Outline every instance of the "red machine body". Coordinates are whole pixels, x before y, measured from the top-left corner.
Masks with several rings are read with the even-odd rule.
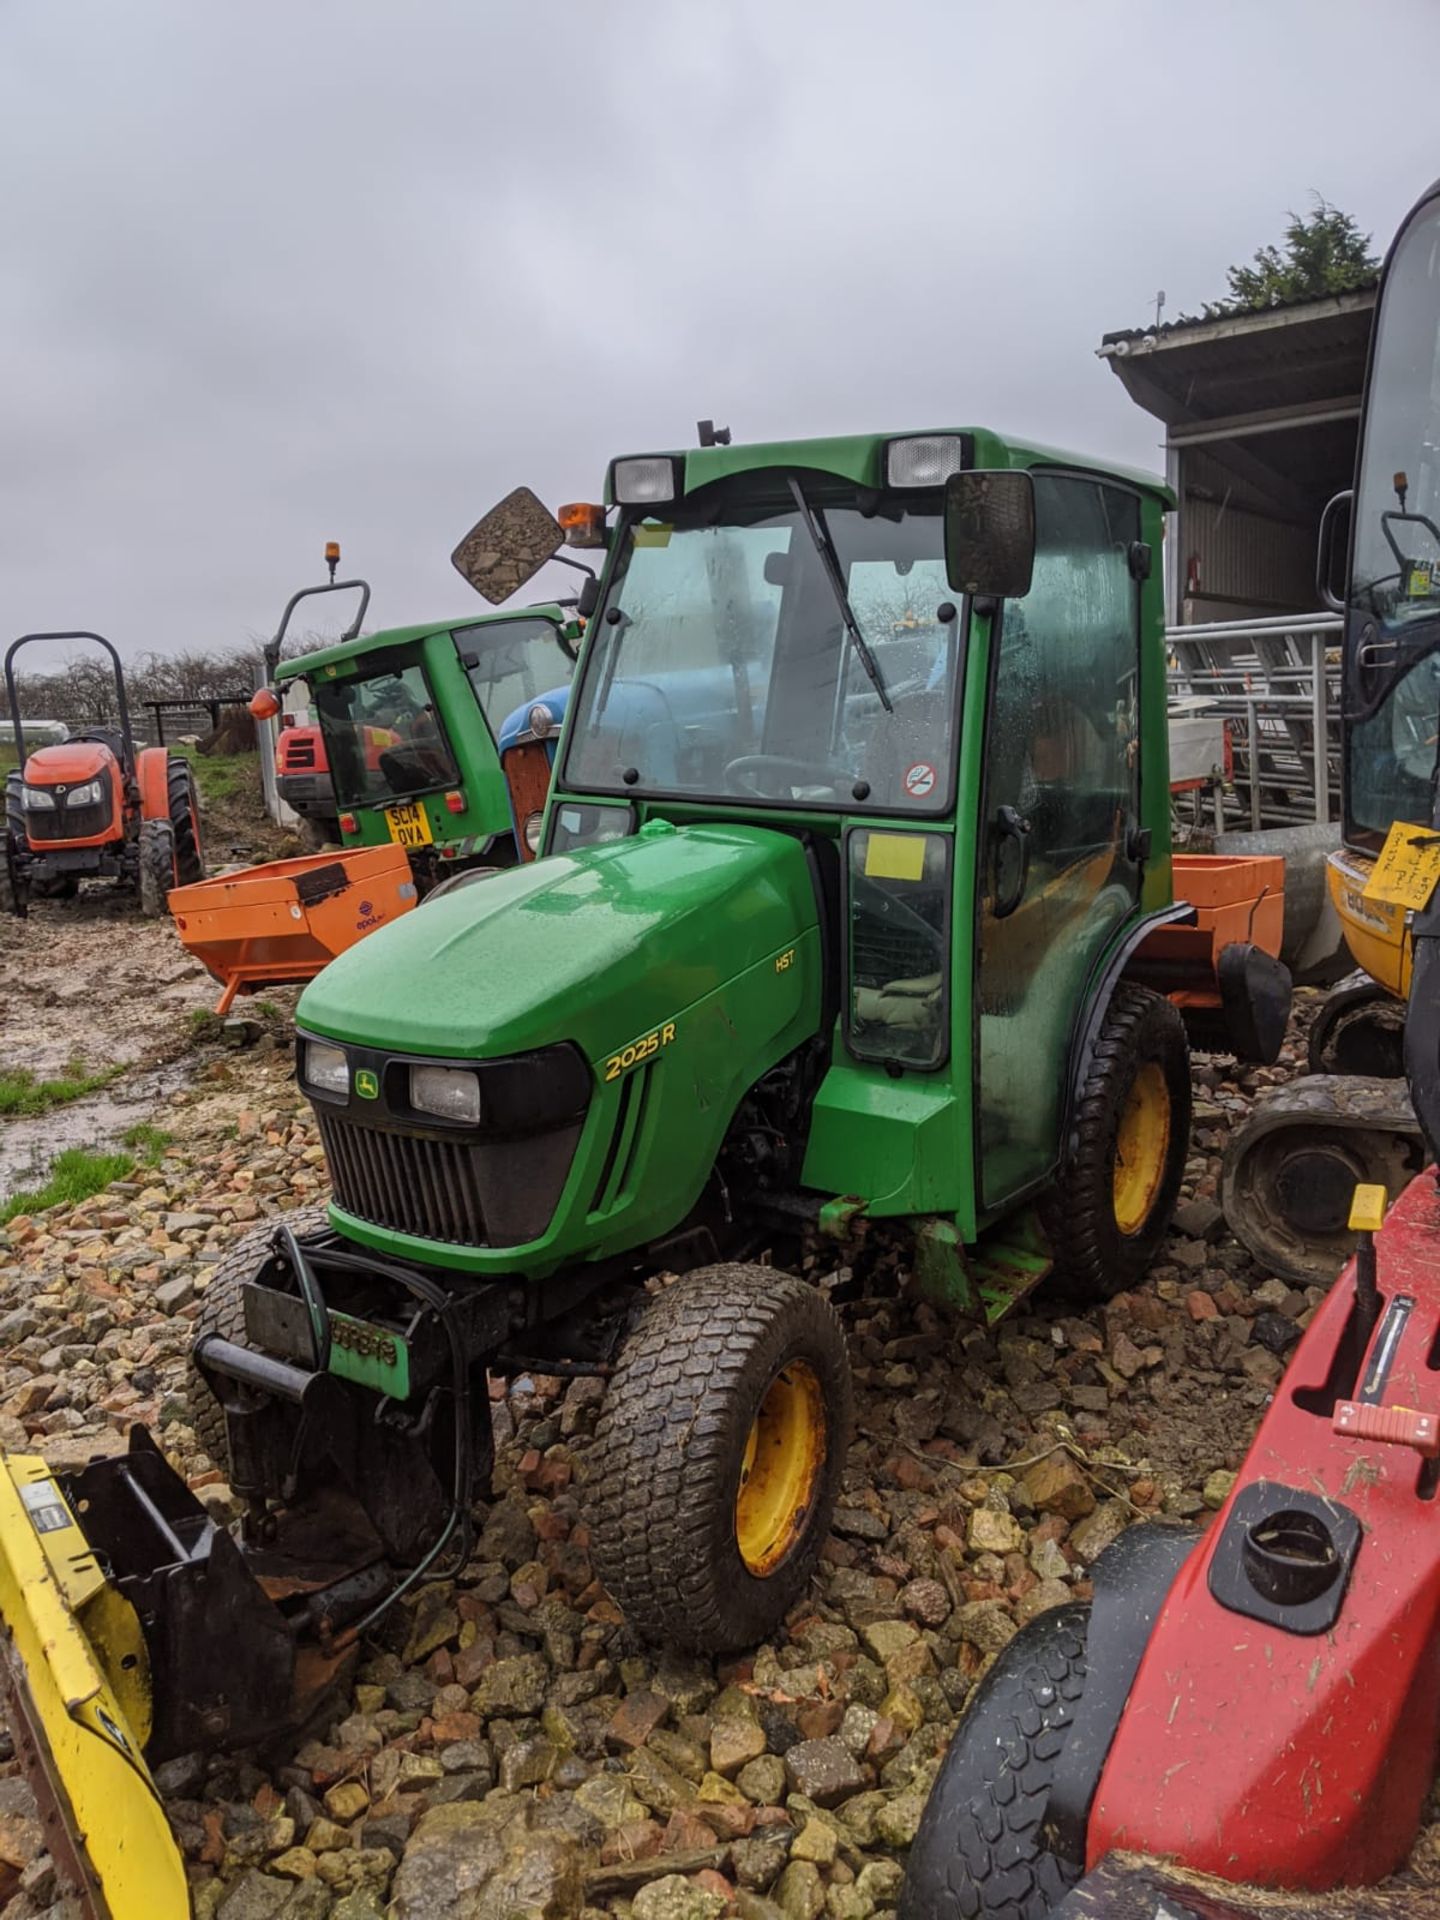
[[[1440,1730],[1440,1469],[1433,1457],[1434,1416],[1440,1412],[1440,1202],[1433,1168],[1417,1178],[1392,1209],[1376,1242],[1380,1310],[1367,1339],[1350,1266],[1321,1305],[1276,1394],[1226,1506],[1174,1581],[1142,1657],[1092,1805],[1087,1838],[1087,1866],[1116,1849],[1170,1858],[1233,1882],[1314,1890],[1376,1882],[1402,1865],[1412,1845],[1436,1766]],[[1326,1512],[1359,1520],[1358,1542],[1337,1616],[1326,1630],[1298,1632],[1235,1612],[1214,1597],[1242,1533],[1246,1499],[1275,1502],[1276,1485],[1318,1498]]]

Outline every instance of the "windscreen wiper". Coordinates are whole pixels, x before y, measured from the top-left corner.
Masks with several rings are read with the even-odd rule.
[[[792,474],[787,477],[788,485],[808,534],[822,563],[822,568],[835,599],[847,635],[886,712],[893,714],[894,709],[878,665],[864,637],[847,596],[843,575],[822,510],[809,502],[797,477]]]

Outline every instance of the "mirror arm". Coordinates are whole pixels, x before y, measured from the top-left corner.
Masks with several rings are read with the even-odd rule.
[[[559,552],[550,555],[550,563],[564,565],[582,573],[593,579],[599,578],[594,569],[581,562]]]

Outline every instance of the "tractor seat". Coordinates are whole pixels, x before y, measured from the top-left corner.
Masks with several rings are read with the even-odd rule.
[[[118,730],[102,728],[89,728],[70,736],[72,741],[98,744],[106,748],[118,763],[123,765],[124,759],[123,737]]]
[[[934,1025],[941,1011],[943,975],[939,972],[919,978],[895,980],[878,987],[856,986],[854,997],[854,1018],[858,1023],[907,1030],[924,1030]]]

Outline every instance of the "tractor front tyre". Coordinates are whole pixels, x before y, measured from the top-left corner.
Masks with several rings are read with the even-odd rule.
[[[1189,1146],[1191,1099],[1189,1053],[1181,1015],[1167,999],[1146,989],[1122,983],[1112,997],[1078,1102],[1070,1148],[1051,1192],[1041,1204],[1042,1219],[1054,1253],[1056,1279],[1069,1290],[1084,1297],[1107,1299],[1137,1283],[1151,1264],[1167,1232],[1183,1178]]]
[[[243,1293],[246,1284],[259,1278],[273,1256],[273,1243],[278,1222],[273,1220],[246,1233],[213,1268],[194,1326],[194,1342],[211,1333],[240,1346],[247,1345]],[[190,1422],[214,1466],[229,1475],[230,1459],[225,1413],[192,1358],[187,1364],[185,1390]],[[303,1208],[285,1215],[285,1223],[301,1237],[322,1231],[328,1222],[325,1206]]]
[[[589,1464],[587,1509],[596,1572],[633,1627],[649,1640],[706,1653],[735,1651],[768,1639],[806,1588],[829,1529],[853,1425],[852,1385],[843,1331],[832,1307],[812,1284],[758,1265],[726,1264],[692,1271],[646,1302],[626,1341],[605,1398]]]
[[[0,914],[26,918],[28,912],[28,890],[17,877],[10,853],[8,833],[4,840],[0,840]]]
[[[167,766],[168,812],[174,839],[174,884],[189,885],[203,880],[205,870],[200,836],[198,800],[193,773],[187,761],[177,755],[169,759]]]
[[[164,915],[169,892],[176,881],[176,844],[174,830],[169,820],[149,819],[141,823],[138,844],[138,874],[141,911],[146,918],[158,918]]]
[[[1045,1814],[1058,1765],[1085,1682],[1088,1606],[1073,1603],[1040,1614],[1001,1651],[965,1712],[937,1776],[910,1851],[897,1920],[1044,1920],[1080,1878],[1083,1868],[1051,1850],[1045,1840]]]

